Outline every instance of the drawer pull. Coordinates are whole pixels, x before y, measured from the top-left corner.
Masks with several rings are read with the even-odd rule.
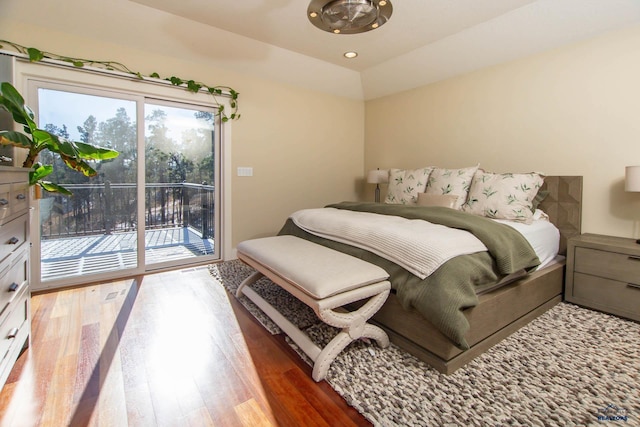
[[[19,194],[15,197],[19,200],[24,200],[26,198],[25,194],[21,193]]]
[[[640,261],[640,257],[638,256],[628,256],[628,259],[634,261]]]
[[[19,328],[13,328],[8,332],[7,339],[15,339],[19,331]]]
[[[9,292],[14,292],[18,289],[20,285],[17,283],[13,282],[8,288]]]
[[[20,240],[16,237],[11,237],[8,242],[10,244],[14,245],[18,243],[19,241]]]
[[[635,284],[629,283],[626,285],[631,288],[639,289],[640,291],[640,286],[639,284]]]
[[[0,200],[0,206],[4,206],[10,203],[9,202],[7,199],[3,198],[1,199]]]

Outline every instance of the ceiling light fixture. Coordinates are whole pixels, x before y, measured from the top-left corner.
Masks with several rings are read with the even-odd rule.
[[[311,0],[307,11],[307,15],[311,23],[322,30],[336,34],[354,34],[369,31],[378,28],[388,21],[392,13],[393,9],[390,0]]]
[[[354,51],[348,51],[343,54],[343,56],[349,59],[352,59],[358,56],[358,53]]]

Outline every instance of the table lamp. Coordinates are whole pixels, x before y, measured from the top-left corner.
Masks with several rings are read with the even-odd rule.
[[[376,184],[375,195],[375,201],[376,203],[380,202],[380,192],[379,183],[388,183],[388,177],[389,173],[388,170],[380,170],[379,168],[375,170],[372,170],[368,173],[367,182],[371,184]]]
[[[625,169],[625,191],[630,192],[640,192],[640,165],[638,166],[627,166]],[[640,238],[635,242],[640,244]]]

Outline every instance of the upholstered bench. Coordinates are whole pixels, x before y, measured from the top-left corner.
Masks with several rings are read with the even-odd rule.
[[[314,362],[312,377],[316,382],[324,379],[331,363],[348,344],[359,338],[372,338],[383,348],[389,345],[388,336],[382,329],[367,322],[381,307],[389,295],[390,287],[387,274],[382,268],[346,254],[293,236],[284,235],[244,241],[237,246],[238,258],[257,271],[243,281],[236,292],[238,297],[244,294],[251,300],[281,328]],[[249,287],[264,275],[314,310],[322,321],[343,330],[322,349],[252,289]],[[353,312],[335,310],[348,303],[368,299],[359,309]]]

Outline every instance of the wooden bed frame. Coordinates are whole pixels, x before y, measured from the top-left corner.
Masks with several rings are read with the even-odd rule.
[[[556,263],[507,285],[480,296],[478,306],[465,310],[465,314],[470,324],[470,330],[466,337],[471,349],[462,351],[417,312],[403,309],[395,295],[390,295],[388,300],[373,318],[373,322],[382,327],[389,335],[390,341],[429,364],[442,373],[448,374],[453,372],[500,341],[549,309],[562,300],[564,276],[564,263]],[[582,176],[547,176],[542,189],[550,192],[539,207],[549,215],[551,221],[559,228],[561,236],[560,253],[566,254],[567,239],[581,232]]]

